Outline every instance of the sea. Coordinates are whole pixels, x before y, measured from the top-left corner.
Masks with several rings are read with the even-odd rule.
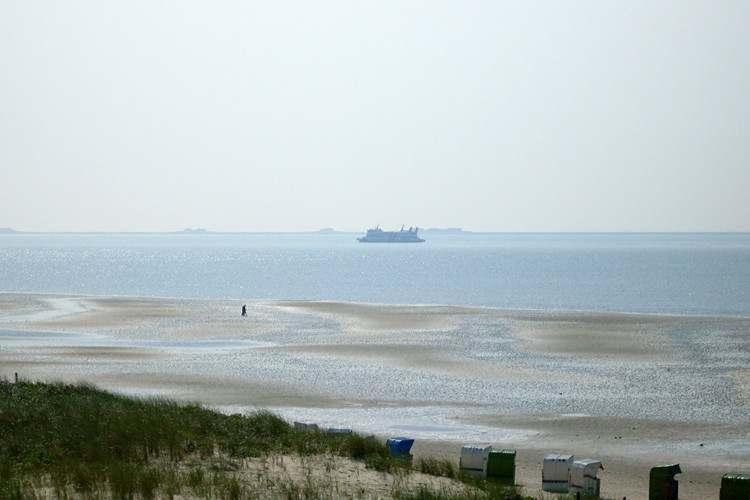
[[[421,304],[466,305],[518,310],[565,311],[593,311],[732,316],[750,316],[750,233],[424,233],[427,242],[420,244],[358,244],[355,233],[315,233],[205,233],[133,234],[68,233],[62,234],[22,233],[0,235],[0,291],[124,296],[262,300],[319,300],[387,304]]]

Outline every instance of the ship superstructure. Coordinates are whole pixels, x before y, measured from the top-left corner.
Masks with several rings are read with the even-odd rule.
[[[384,231],[378,226],[372,229],[368,229],[366,235],[356,239],[360,242],[373,243],[420,243],[426,241],[418,236],[419,227],[410,227],[406,229],[402,226],[401,231]]]

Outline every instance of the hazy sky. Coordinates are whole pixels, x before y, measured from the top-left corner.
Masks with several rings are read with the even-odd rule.
[[[199,226],[217,230],[305,230],[327,226],[357,230],[373,225],[462,226],[469,229],[511,231],[750,230],[750,1],[434,1],[311,2],[249,1],[4,1],[0,2],[0,225],[30,230],[171,230]]]

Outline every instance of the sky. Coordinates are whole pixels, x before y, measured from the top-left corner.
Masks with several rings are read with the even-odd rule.
[[[0,227],[39,231],[168,231],[197,226],[220,231],[297,231],[329,227],[356,231],[372,226],[460,227],[489,231],[750,231],[750,2],[741,1],[409,1],[128,1],[78,0],[73,2],[4,0],[0,10]]]

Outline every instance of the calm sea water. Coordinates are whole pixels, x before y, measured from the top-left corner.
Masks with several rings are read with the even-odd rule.
[[[11,291],[205,298],[270,299],[305,299],[408,304],[457,304],[519,309],[611,311],[689,314],[750,315],[750,234],[481,234],[437,235],[427,233],[428,243],[416,245],[381,245],[356,243],[355,234],[26,234],[0,235],[0,291]]]

